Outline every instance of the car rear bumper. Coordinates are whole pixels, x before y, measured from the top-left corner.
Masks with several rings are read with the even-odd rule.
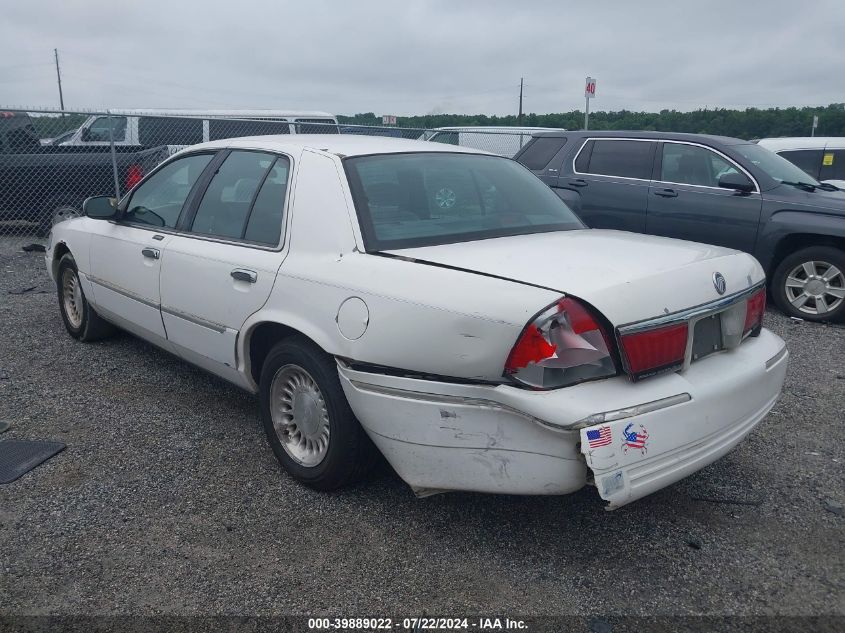
[[[711,356],[691,365],[687,370],[633,383],[623,376],[547,392],[532,391],[504,385],[497,386],[458,384],[359,371],[339,362],[340,380],[352,408],[369,435],[401,477],[418,491],[461,490],[515,494],[564,494],[575,491],[594,478],[600,495],[616,508],[674,482],[718,459],[743,439],[774,405],[782,388],[788,357],[783,341],[766,329],[758,337],[748,340],[735,349]],[[599,431],[608,428],[596,446],[591,447],[587,431]]]

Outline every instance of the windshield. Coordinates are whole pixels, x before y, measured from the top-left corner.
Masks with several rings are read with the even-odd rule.
[[[760,169],[779,182],[798,183],[805,183],[816,186],[821,184],[797,166],[775,153],[757,144],[741,144],[731,146]]]
[[[524,234],[585,228],[583,224],[555,193],[521,165],[511,160],[493,156],[453,153],[424,152],[418,153],[377,155],[347,158],[345,165],[367,250],[399,249]]]

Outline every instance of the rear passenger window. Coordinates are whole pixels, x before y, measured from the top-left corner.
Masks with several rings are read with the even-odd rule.
[[[278,244],[280,240],[284,205],[289,173],[289,161],[283,157],[279,157],[267,175],[257,195],[249,216],[243,238],[248,241],[256,242],[274,246]]]
[[[281,217],[287,183],[288,169],[287,159],[260,152],[234,151],[227,157],[210,183],[199,205],[191,227],[192,232],[229,239],[243,239],[275,245],[280,235]]]
[[[651,175],[654,150],[655,143],[650,141],[626,140],[607,140],[595,139],[587,168],[584,173],[642,179],[650,179]]]
[[[192,145],[203,142],[203,119],[195,118],[151,117],[140,117],[138,123],[138,136],[140,145],[151,147],[161,145]]]
[[[792,150],[779,152],[779,155],[788,160],[814,178],[819,178],[824,152],[821,148],[817,150]]]
[[[539,137],[526,149],[518,159],[518,161],[529,169],[536,171],[545,169],[552,159],[566,143],[566,138],[556,137]]]
[[[211,119],[209,122],[209,136],[210,140],[214,140],[250,136],[285,134],[290,134],[290,124],[286,121],[237,120]]]

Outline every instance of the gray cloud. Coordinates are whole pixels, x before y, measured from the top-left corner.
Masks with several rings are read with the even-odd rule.
[[[808,0],[799,7],[787,0],[748,2],[713,0],[705,3],[659,1],[584,3],[491,0],[404,2],[374,0],[365,2],[243,0],[238,3],[148,0],[140,4],[105,1],[8,3],[0,31],[0,105],[57,106],[57,94],[51,49],[59,47],[67,108],[100,107],[279,108],[316,109],[349,114],[357,112],[416,114],[435,112],[507,114],[515,111],[519,77],[525,77],[526,112],[551,112],[583,108],[583,79],[587,74],[598,78],[598,94],[592,109],[655,110],[673,108],[821,105],[845,100],[840,88],[845,26],[845,4],[839,0]]]

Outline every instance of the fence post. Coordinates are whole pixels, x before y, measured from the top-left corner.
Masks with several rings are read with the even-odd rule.
[[[113,134],[113,121],[110,110],[107,111],[109,126],[110,148],[115,191],[115,196],[119,201],[120,197],[120,191],[119,176]]]

